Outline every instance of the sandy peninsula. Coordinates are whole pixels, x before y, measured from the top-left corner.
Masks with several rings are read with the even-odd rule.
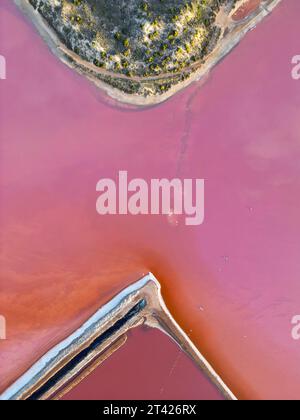
[[[130,0],[129,6],[137,6],[130,11],[130,18],[125,16],[121,0],[109,8],[119,8],[119,21],[112,17],[116,11],[111,14],[106,0],[97,3],[90,0],[47,0],[42,2],[38,0],[13,0],[33,23],[54,54],[67,65],[91,81],[111,97],[121,102],[137,106],[150,106],[163,102],[195,81],[202,80],[218,62],[222,59],[242,40],[244,36],[274,10],[281,0],[211,0],[204,2],[200,0],[181,0],[179,8],[157,9],[151,10],[152,2]],[[100,18],[95,4],[104,8]],[[124,22],[125,18],[132,19],[125,27]]]

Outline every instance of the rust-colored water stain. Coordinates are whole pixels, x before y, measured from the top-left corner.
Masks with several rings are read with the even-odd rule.
[[[239,21],[246,18],[258,8],[262,2],[261,0],[245,0],[245,1],[235,12],[232,17],[233,20],[235,21]]]

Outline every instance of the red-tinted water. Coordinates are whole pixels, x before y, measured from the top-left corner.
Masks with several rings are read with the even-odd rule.
[[[300,312],[299,294],[300,180],[300,149],[299,134],[300,84],[291,78],[291,57],[299,53],[299,0],[284,2],[220,64],[203,88],[195,84],[166,103],[151,109],[133,111],[108,104],[99,91],[58,61],[48,50],[43,41],[10,1],[2,0],[1,5],[1,22],[0,53],[7,58],[7,80],[1,81],[0,206],[1,241],[0,313],[6,316],[8,340],[0,342],[0,386],[2,390],[56,342],[62,339],[121,288],[152,270],[163,286],[163,293],[171,312],[231,388],[241,398],[298,398],[300,383],[300,343],[291,339],[291,318]],[[170,224],[164,216],[98,216],[95,209],[97,180],[104,177],[114,178],[121,169],[129,170],[129,176],[147,179],[176,176],[206,179],[206,221],[198,228]]]
[[[204,400],[222,400],[222,397],[215,387],[195,366],[183,352],[164,335],[156,330],[152,330],[139,328],[130,333],[126,345],[108,359],[93,373],[63,398],[67,400],[88,399],[99,399],[116,400],[120,399],[139,400],[177,400],[197,399]]]

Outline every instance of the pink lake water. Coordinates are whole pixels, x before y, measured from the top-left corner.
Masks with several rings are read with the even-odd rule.
[[[129,110],[105,99],[100,91],[62,64],[50,52],[31,24],[26,21],[11,1],[2,0],[0,8],[0,53],[7,59],[7,81],[0,80],[0,237],[0,313],[7,318],[7,341],[0,341],[0,390],[4,389],[48,349],[62,339],[119,290],[149,271],[153,272],[162,284],[164,297],[173,315],[233,391],[240,398],[299,398],[300,378],[300,342],[291,338],[291,318],[300,313],[300,269],[299,248],[300,226],[300,119],[300,82],[291,78],[292,57],[299,54],[299,27],[300,5],[298,0],[285,1],[238,46],[212,73],[204,86],[194,84],[167,102],[151,109]],[[96,184],[100,178],[115,178],[119,170],[128,170],[130,178],[204,178],[206,183],[206,217],[203,226],[187,228],[181,219],[176,226],[162,216],[98,216],[95,210]]]

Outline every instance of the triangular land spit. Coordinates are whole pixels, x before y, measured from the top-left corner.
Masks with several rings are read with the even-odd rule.
[[[16,4],[29,16],[54,53],[64,62],[91,80],[111,96],[121,101],[137,105],[150,105],[164,101],[195,80],[199,80],[211,70],[241,39],[279,4],[281,0],[100,0],[15,0]]]

